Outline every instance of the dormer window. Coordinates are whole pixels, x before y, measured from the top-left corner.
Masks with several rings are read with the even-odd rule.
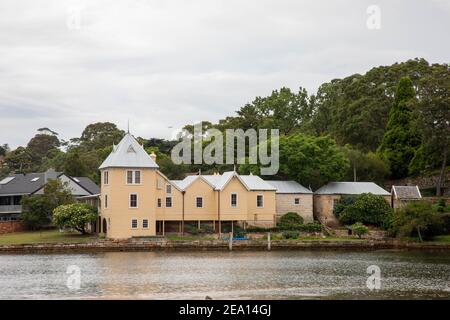
[[[141,171],[137,170],[128,170],[126,174],[126,180],[127,184],[141,184]]]
[[[132,145],[130,145],[127,150],[127,153],[136,153],[136,152]]]

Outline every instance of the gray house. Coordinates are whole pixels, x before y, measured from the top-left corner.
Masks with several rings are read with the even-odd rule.
[[[7,177],[0,181],[0,221],[12,221],[17,220],[19,215],[22,211],[21,200],[24,195],[41,194],[43,193],[45,185],[49,179],[58,179],[63,183],[67,182],[68,187],[71,191],[74,197],[80,197],[92,195],[100,193],[100,189],[93,181],[86,177],[72,177],[60,172],[56,172],[51,169],[42,173],[15,174]]]

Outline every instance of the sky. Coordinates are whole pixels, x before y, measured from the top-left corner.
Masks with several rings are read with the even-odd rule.
[[[78,136],[89,123],[111,121],[125,130],[129,121],[131,131],[135,136],[169,138],[182,126],[204,120],[215,122],[230,115],[257,96],[267,96],[273,90],[285,86],[295,90],[304,86],[312,95],[322,83],[356,73],[364,73],[374,67],[421,57],[433,63],[448,63],[450,55],[450,0],[317,0],[313,1],[291,0],[105,0],[91,1],[75,0],[1,0],[0,5],[0,144],[8,143],[12,148],[26,144],[39,127],[48,127],[57,132],[63,140]]]

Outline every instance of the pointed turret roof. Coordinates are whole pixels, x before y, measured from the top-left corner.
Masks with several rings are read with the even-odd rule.
[[[158,165],[156,163],[138,142],[130,133],[127,133],[120,142],[117,146],[113,146],[113,150],[101,165],[98,169],[103,169],[111,167],[130,168],[158,168]]]

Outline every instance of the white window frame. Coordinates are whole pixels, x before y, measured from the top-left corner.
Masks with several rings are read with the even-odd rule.
[[[165,207],[168,208],[172,208],[173,206],[173,197],[169,196],[170,197],[165,197]],[[171,199],[170,202],[171,205],[169,206],[167,206],[167,199]]]
[[[230,196],[230,205],[233,209],[234,208],[238,207],[238,194],[236,193],[231,193]],[[233,195],[236,196],[236,203],[234,206],[233,203]]]
[[[260,194],[259,193],[256,197],[256,207],[259,208],[264,208],[264,195]],[[262,201],[262,205],[260,207],[258,204],[258,197],[261,197]]]
[[[140,170],[126,170],[125,177],[125,181],[127,185],[141,185],[142,183],[142,171]],[[139,172],[140,183],[136,183],[136,172]],[[128,173],[131,172],[131,182],[128,181]]]
[[[129,196],[128,201],[129,199],[129,208],[132,209],[136,209],[140,206],[138,204],[139,198],[137,193],[130,193]],[[136,196],[136,207],[131,206],[131,196],[134,195]]]
[[[142,222],[142,229],[149,229],[149,219],[143,219]],[[147,227],[144,226],[144,221],[147,221]]]
[[[132,218],[131,221],[131,225],[130,225],[132,230],[134,230],[138,229],[138,219],[136,218]],[[136,227],[133,227],[133,222],[136,221]]]
[[[204,207],[204,201],[203,197],[199,196],[196,196],[195,200],[196,199],[195,205],[196,203],[196,208],[205,208]],[[201,206],[199,207],[198,204],[198,199],[201,199]]]

